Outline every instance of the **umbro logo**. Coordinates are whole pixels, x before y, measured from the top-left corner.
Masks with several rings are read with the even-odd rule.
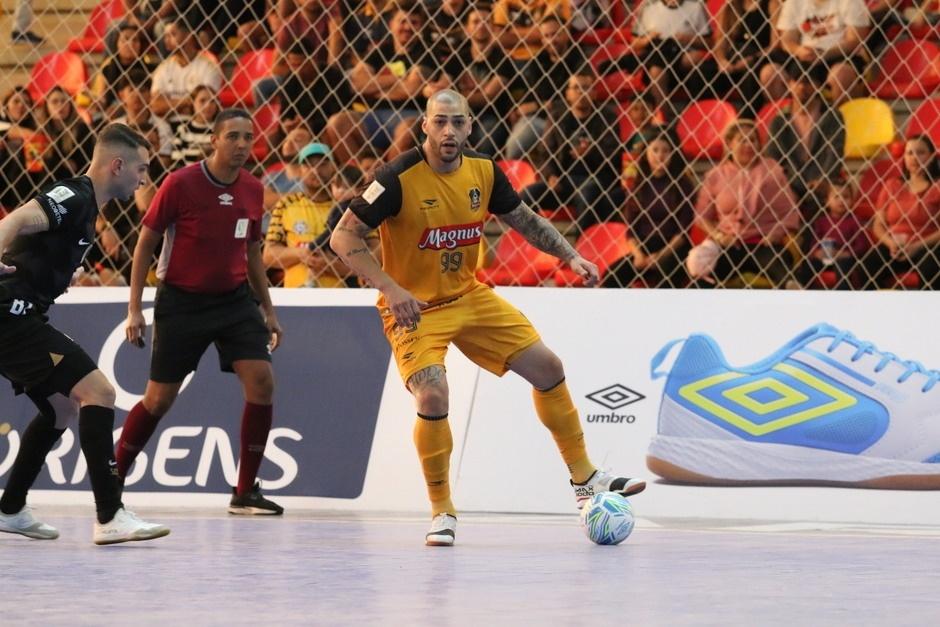
[[[218,199],[221,205],[231,206],[233,204],[234,198],[233,196],[227,193],[223,193],[218,196]]]
[[[639,401],[645,399],[644,395],[629,388],[621,384],[617,383],[586,395],[587,398],[611,410],[615,410]]]

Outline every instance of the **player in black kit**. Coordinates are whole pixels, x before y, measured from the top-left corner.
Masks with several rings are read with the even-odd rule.
[[[84,175],[55,182],[0,221],[0,373],[12,383],[17,394],[25,393],[40,410],[22,434],[21,444],[0,501],[0,530],[37,539],[56,539],[58,530],[35,519],[26,503],[27,493],[43,466],[45,458],[76,414],[81,448],[86,460],[97,511],[92,540],[97,544],[147,540],[167,535],[168,527],[144,522],[122,506],[120,485],[113,455],[114,389],[92,359],[73,340],[50,325],[45,312],[65,290],[94,240],[96,219],[100,209],[112,199],[129,199],[145,180],[149,162],[147,139],[123,124],[110,124],[99,134],[90,166]]]

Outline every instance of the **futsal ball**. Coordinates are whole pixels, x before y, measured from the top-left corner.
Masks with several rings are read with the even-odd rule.
[[[632,507],[627,499],[617,493],[606,492],[595,495],[582,507],[580,519],[585,535],[593,542],[600,545],[616,545],[628,538],[634,528],[635,522]]]

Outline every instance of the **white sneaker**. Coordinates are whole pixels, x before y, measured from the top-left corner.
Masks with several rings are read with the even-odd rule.
[[[33,515],[30,506],[25,506],[17,513],[11,515],[0,512],[0,532],[20,534],[33,539],[55,539],[59,537],[59,533],[57,529],[49,525],[36,520]]]
[[[897,357],[828,324],[817,324],[803,332],[773,354],[749,366],[730,366],[714,339],[701,333],[666,345],[651,361],[654,379],[667,374],[658,370],[675,345],[684,342],[668,373],[659,414],[657,434],[650,443],[647,460],[649,470],[672,482],[711,485],[824,485],[905,490],[922,489],[940,490],[940,421],[936,420],[940,386],[940,371]]]
[[[168,535],[171,531],[168,527],[143,521],[132,511],[123,508],[118,510],[113,519],[107,523],[101,524],[96,521],[94,527],[93,542],[98,545],[103,545],[134,541],[150,540]]]
[[[430,529],[426,536],[426,546],[452,546],[455,541],[455,536],[457,521],[456,517],[450,514],[442,513],[433,518]]]
[[[574,490],[578,509],[581,509],[585,502],[597,494],[605,492],[612,492],[627,496],[642,492],[647,485],[643,479],[635,479],[615,476],[598,469],[583,483],[570,482]]]

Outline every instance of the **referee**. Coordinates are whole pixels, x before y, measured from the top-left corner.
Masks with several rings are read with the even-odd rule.
[[[238,108],[221,111],[214,124],[211,141],[215,152],[206,160],[177,170],[166,178],[145,215],[133,260],[126,332],[128,341],[142,348],[145,326],[141,303],[143,287],[157,243],[164,239],[157,270],[159,282],[154,309],[154,331],[150,376],[143,399],[129,413],[116,449],[118,475],[125,477],[138,453],[142,450],[176,398],[185,377],[192,372],[210,344],[216,345],[222,371],[236,373],[242,384],[246,401],[241,421],[241,441],[238,484],[234,489],[228,511],[233,514],[283,514],[283,508],[263,497],[256,479],[272,422],[274,380],[270,354],[280,343],[282,332],[271,302],[261,253],[263,202],[263,184],[243,168],[253,143],[253,126],[249,113]]]
[[[25,393],[40,411],[22,434],[21,443],[0,502],[0,531],[19,534],[36,539],[56,539],[58,530],[35,519],[26,503],[27,493],[38,475],[48,453],[77,414],[80,446],[85,457],[98,513],[92,539],[97,545],[156,538],[169,534],[167,527],[142,521],[123,507],[112,448],[115,390],[90,357],[74,341],[48,323],[47,310],[66,289],[94,240],[96,219],[101,208],[113,199],[128,200],[146,179],[149,162],[148,140],[123,124],[111,124],[99,134],[88,171],[84,175],[55,182],[44,191],[0,221],[0,374],[11,381],[17,394]]]

